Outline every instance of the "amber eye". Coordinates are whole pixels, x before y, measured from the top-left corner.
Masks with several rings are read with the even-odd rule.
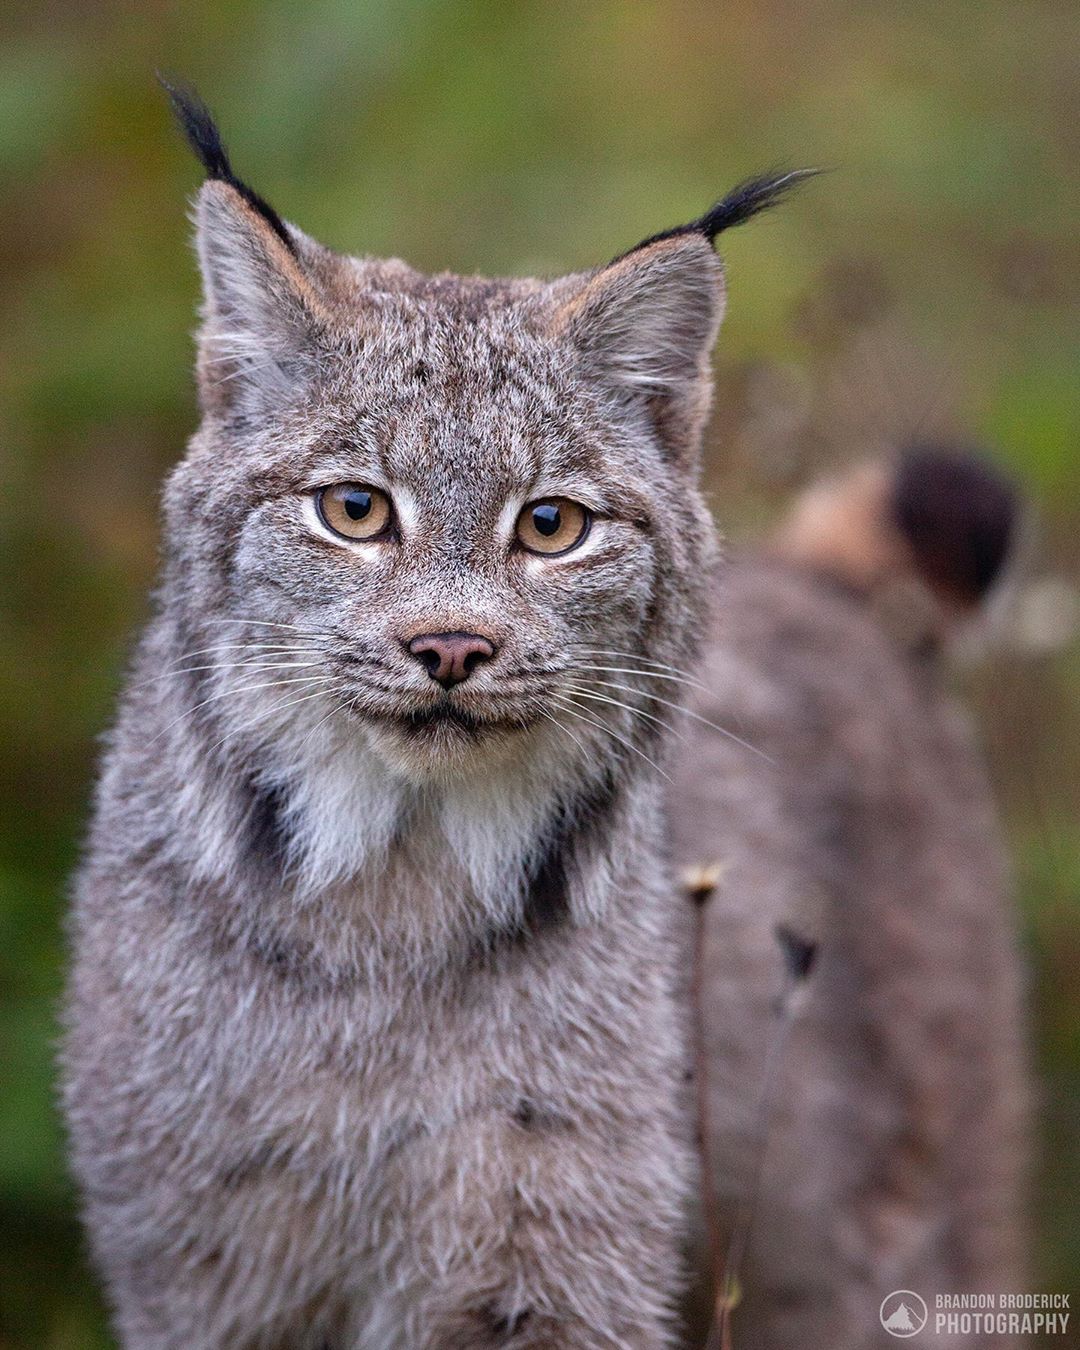
[[[354,483],[340,483],[321,489],[316,496],[317,508],[324,523],[334,532],[349,539],[370,540],[381,536],[389,527],[393,515],[389,497],[381,489]]]
[[[565,553],[581,543],[587,534],[591,521],[590,515],[585,507],[567,498],[550,498],[531,503],[525,507],[518,519],[516,530],[518,542],[530,552],[548,555]]]

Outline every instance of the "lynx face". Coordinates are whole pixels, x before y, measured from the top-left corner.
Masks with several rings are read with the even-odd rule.
[[[403,265],[342,258],[293,231],[294,256],[229,186],[211,181],[199,199],[199,244],[208,295],[199,363],[205,423],[167,492],[170,544],[183,572],[189,631],[236,642],[237,663],[211,673],[216,714],[254,726],[254,734],[312,733],[316,720],[350,730],[387,765],[412,780],[488,767],[493,755],[584,754],[625,704],[642,704],[633,687],[581,690],[606,665],[611,685],[627,686],[627,652],[678,662],[690,643],[714,538],[697,487],[693,445],[707,403],[706,359],[723,301],[719,262],[701,237],[661,241],[594,274],[543,283],[426,278]]]
[[[496,752],[555,763],[569,756],[609,766],[666,720],[659,671],[683,664],[695,645],[714,540],[696,484],[696,456],[710,395],[708,360],[724,308],[723,272],[711,240],[778,199],[801,175],[748,180],[698,221],[652,238],[596,271],[547,282],[423,276],[400,262],[343,257],[309,239],[234,176],[210,115],[195,98],[173,90],[177,115],[210,175],[196,204],[197,243],[206,294],[198,360],[204,422],[167,492],[168,581],[182,640],[235,638],[235,662],[216,661],[195,692],[235,756],[253,741],[293,757],[343,732],[412,782],[468,769],[486,772]]]
[[[429,315],[406,297],[358,352],[343,345],[322,354],[320,378],[299,403],[274,410],[244,445],[219,452],[234,459],[222,515],[235,533],[228,591],[232,616],[295,626],[317,635],[303,675],[326,676],[325,698],[389,760],[422,773],[560,719],[566,723],[567,683],[582,664],[605,664],[596,652],[636,650],[674,628],[665,586],[673,549],[701,551],[704,541],[696,493],[642,424],[632,437],[616,406],[578,372],[564,343],[527,328],[529,309],[504,307],[479,330],[444,305]],[[649,617],[659,601],[669,615]],[[243,461],[253,465],[241,483]]]

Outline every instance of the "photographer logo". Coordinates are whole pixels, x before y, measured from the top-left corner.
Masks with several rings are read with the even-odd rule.
[[[920,1295],[910,1290],[897,1290],[887,1295],[880,1305],[879,1315],[882,1326],[890,1335],[900,1338],[908,1338],[916,1335],[922,1330],[928,1319],[927,1305]]]

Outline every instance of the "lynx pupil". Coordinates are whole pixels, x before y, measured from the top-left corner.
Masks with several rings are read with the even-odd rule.
[[[534,507],[532,514],[533,524],[538,533],[546,537],[550,537],[558,533],[562,523],[562,516],[558,507],[552,503],[545,503]]]
[[[354,489],[343,495],[342,502],[344,509],[351,520],[358,521],[362,520],[369,515],[372,505],[372,498],[370,493],[364,490]]]

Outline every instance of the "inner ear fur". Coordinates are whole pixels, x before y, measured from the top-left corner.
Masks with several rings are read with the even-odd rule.
[[[664,447],[679,458],[696,454],[708,411],[711,394],[710,356],[723,316],[725,293],[723,266],[708,240],[699,235],[679,235],[647,244],[587,277],[579,288],[561,302],[551,325],[554,333],[573,343],[599,376],[617,393],[644,406]]]
[[[234,186],[221,180],[207,180],[200,189],[195,206],[196,244],[204,290],[203,321],[200,333],[198,367],[200,394],[205,406],[220,409],[243,397],[267,398],[286,391],[298,378],[329,315],[297,252],[292,251]]]

